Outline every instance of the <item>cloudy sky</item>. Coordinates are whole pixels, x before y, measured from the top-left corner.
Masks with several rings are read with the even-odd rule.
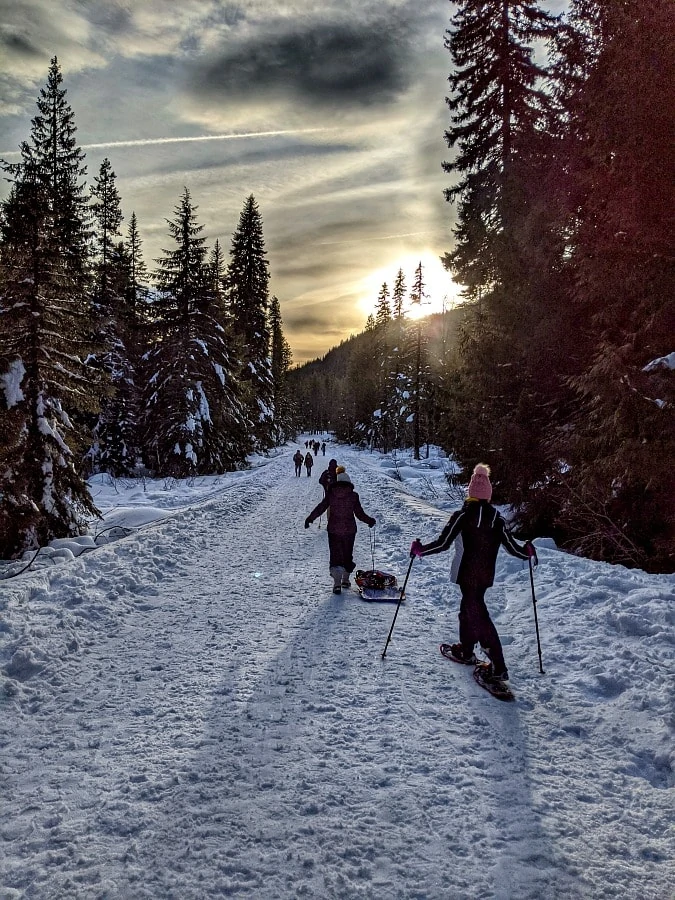
[[[442,43],[453,7],[445,0],[49,0],[0,0],[0,155],[7,157],[28,137],[38,91],[44,85],[51,56],[58,56],[91,180],[106,156],[116,171],[125,217],[136,211],[148,266],[170,244],[166,225],[185,185],[190,189],[210,247],[218,237],[227,254],[245,197],[254,194],[262,214],[271,275],[271,290],[281,302],[284,327],[297,363],[322,354],[345,337],[362,330],[384,280],[391,286],[400,266],[410,286],[417,262],[422,260],[433,310],[456,299],[456,289],[437,259],[451,247],[452,208],[442,197],[449,180],[440,167],[449,154],[442,135],[449,122],[445,104],[450,58]]]

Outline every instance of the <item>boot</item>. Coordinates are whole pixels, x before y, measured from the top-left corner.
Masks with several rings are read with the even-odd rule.
[[[334,580],[333,592],[337,594],[341,593],[341,586],[344,578],[348,578],[346,571],[343,567],[340,566],[330,567],[330,573]]]

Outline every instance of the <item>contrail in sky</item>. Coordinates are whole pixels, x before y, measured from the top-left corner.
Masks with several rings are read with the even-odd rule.
[[[155,138],[94,143],[81,145],[81,149],[96,149],[158,145],[191,142],[199,142],[227,140],[313,133],[335,130],[334,128],[322,127],[316,128],[277,130],[243,133],[233,133],[179,137]],[[0,151],[0,155],[4,157],[18,153],[20,151]]]
[[[187,142],[199,142],[236,139],[301,134],[333,130],[328,128],[308,128],[302,129],[278,130],[243,133],[230,133],[214,135],[207,135],[184,137],[174,137],[95,143],[82,145],[82,149],[98,149],[112,147],[126,147],[169,144]]]

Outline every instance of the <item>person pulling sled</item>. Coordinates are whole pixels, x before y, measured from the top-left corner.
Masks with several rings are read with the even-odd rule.
[[[350,587],[349,576],[356,567],[353,558],[353,550],[357,531],[356,518],[373,528],[377,520],[364,512],[359,498],[347,473],[343,471],[336,476],[336,481],[323,499],[306,518],[304,525],[307,529],[313,521],[325,512],[329,512],[327,528],[329,547],[329,571],[334,583],[333,592],[340,595],[342,587]]]
[[[478,661],[474,654],[475,643],[480,643],[490,659],[490,666],[481,677],[497,682],[508,680],[508,672],[499,635],[492,621],[484,600],[486,591],[494,582],[496,561],[500,545],[511,555],[523,560],[536,556],[535,548],[529,541],[521,545],[512,537],[501,514],[491,503],[492,491],[489,466],[480,463],[474,468],[468,491],[468,496],[461,509],[455,511],[437,539],[423,545],[419,540],[413,541],[409,552],[418,558],[448,550],[455,541],[456,551],[451,570],[453,581],[459,585],[461,592],[459,616],[459,642],[450,646],[451,656],[458,661],[475,665]]]

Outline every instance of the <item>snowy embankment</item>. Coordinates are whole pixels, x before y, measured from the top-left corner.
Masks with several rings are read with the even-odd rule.
[[[303,529],[303,519],[320,498],[321,456],[311,479],[292,475],[292,448],[249,471],[183,487],[185,494],[120,485],[113,500],[95,485],[109,526],[145,526],[75,559],[68,551],[0,585],[1,778],[0,897],[62,900],[92,898],[201,900],[222,895],[261,898],[485,898],[665,900],[675,893],[673,704],[675,579],[569,557],[540,542],[536,583],[545,675],[539,674],[528,567],[502,554],[488,603],[501,634],[517,703],[500,704],[474,684],[469,671],[440,657],[438,643],[455,638],[458,593],[448,580],[450,553],[415,562],[385,661],[380,658],[395,606],[363,603],[354,593],[330,594],[325,528]],[[426,463],[402,466],[398,481],[388,460],[343,448],[328,447],[349,470],[367,512],[376,517],[374,564],[404,577],[411,538],[436,536],[451,509],[439,470]],[[357,539],[357,564],[370,569],[372,532],[362,526]]]

